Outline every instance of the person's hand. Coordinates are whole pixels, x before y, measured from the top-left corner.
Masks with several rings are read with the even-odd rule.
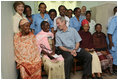
[[[51,54],[52,55],[56,54],[55,53],[54,50]]]
[[[84,49],[88,52],[91,51],[87,48]]]
[[[113,46],[115,45],[111,42],[110,41],[109,46],[110,50],[112,47]]]
[[[58,62],[57,58],[53,59],[51,61],[55,63]]]
[[[90,51],[88,52],[92,52],[96,50],[93,48],[88,50]]]
[[[106,56],[108,53],[105,51],[100,51],[102,54]]]
[[[72,50],[71,54],[74,56],[76,56],[77,55],[76,50]]]

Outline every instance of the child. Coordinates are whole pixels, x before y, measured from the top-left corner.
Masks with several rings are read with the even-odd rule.
[[[102,25],[98,23],[98,24],[95,25],[95,29],[96,31],[93,35],[93,42],[95,49],[96,52],[97,50],[97,55],[98,55],[101,63],[102,69],[105,70],[108,68],[109,68],[109,72],[111,73],[114,71],[112,69],[113,59],[111,55],[107,49],[107,45],[106,38],[105,34],[102,32],[101,33],[102,27]]]

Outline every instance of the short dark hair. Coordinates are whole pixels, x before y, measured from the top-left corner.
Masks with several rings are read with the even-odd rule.
[[[41,24],[41,28],[42,30],[42,26],[46,26],[44,25],[49,22],[46,21],[42,21]]]
[[[31,7],[29,5],[25,5],[24,10],[24,12],[22,13],[26,14],[26,9],[29,8],[30,8],[31,12],[32,11]]]
[[[39,4],[38,8],[40,8],[41,5],[45,5],[47,9],[47,7],[46,4],[42,2],[42,3]],[[40,11],[39,9],[37,10]]]
[[[50,16],[51,12],[55,12],[55,13],[57,17],[57,13],[55,9],[50,9],[48,14],[49,14]]]
[[[74,8],[74,15],[77,10],[78,9],[82,10],[78,7]]]
[[[103,26],[99,23],[98,22],[95,26],[95,30],[97,26],[100,25],[101,27]]]
[[[21,4],[24,6],[25,6],[25,3],[21,1],[15,1],[13,5],[15,11],[16,11],[16,7]]]
[[[67,11],[72,11],[73,13],[73,10],[71,9],[67,9]]]
[[[60,5],[58,8],[58,12],[62,6],[63,8],[64,6],[65,10],[67,10],[65,6],[64,5]]]
[[[86,15],[89,14],[91,15],[91,11],[89,9],[87,12],[86,10]]]
[[[114,11],[117,7],[116,5],[113,10]]]

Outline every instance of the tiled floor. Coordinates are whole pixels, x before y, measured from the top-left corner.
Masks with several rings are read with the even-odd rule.
[[[76,71],[76,73],[75,74],[71,73],[71,79],[81,79],[82,73],[82,71]],[[110,75],[106,73],[102,76],[104,80],[105,79],[117,79],[117,76],[115,75]],[[43,76],[43,79],[47,79],[48,77],[47,76]]]

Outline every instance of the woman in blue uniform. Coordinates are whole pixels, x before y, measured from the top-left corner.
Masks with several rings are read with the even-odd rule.
[[[39,14],[35,14],[34,17],[33,22],[31,26],[32,29],[34,29],[34,33],[35,35],[41,31],[41,22],[43,21],[47,21],[50,25],[50,31],[54,32],[53,23],[49,16],[46,12],[46,7],[47,7],[45,3],[40,3],[39,5],[39,9],[40,13]]]

